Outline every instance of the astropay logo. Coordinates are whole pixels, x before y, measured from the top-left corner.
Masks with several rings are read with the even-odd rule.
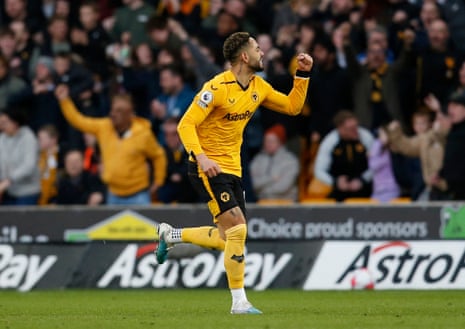
[[[96,284],[99,289],[117,285],[122,288],[141,288],[146,287],[167,288],[180,286],[192,288],[199,287],[217,287],[225,278],[225,274],[223,262],[223,253],[202,252],[192,257],[177,259],[169,259],[162,265],[157,264],[154,252],[157,244],[150,244],[139,246],[135,244],[128,244]],[[269,287],[293,257],[289,252],[278,256],[273,253],[248,253],[246,259],[245,285],[260,291]]]
[[[33,255],[15,254],[13,246],[7,245],[0,245],[0,289],[17,289],[20,291],[30,291],[42,278],[55,263],[58,258],[56,255],[49,255],[45,257],[41,257],[40,255]]]
[[[350,276],[356,270],[363,267],[368,268],[375,280],[375,289],[450,289],[465,288],[465,242],[459,241],[395,241],[382,243],[340,242],[326,243],[304,285],[304,289],[350,289]]]

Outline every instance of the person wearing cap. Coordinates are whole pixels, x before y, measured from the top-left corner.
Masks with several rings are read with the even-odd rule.
[[[38,157],[39,151],[38,142],[32,130],[26,124],[25,116],[21,109],[17,108],[9,108],[0,113],[0,129],[2,133],[0,136],[0,200],[2,205],[33,205],[37,204],[41,188],[40,183],[40,174],[38,165]]]
[[[431,200],[465,200],[465,109],[465,92],[461,91],[455,93],[449,98],[447,111],[449,120],[451,124],[450,130],[446,138],[443,163],[442,167],[439,172],[431,177],[431,184],[433,187],[431,194]]]
[[[287,149],[285,144],[286,140],[286,132],[284,126],[280,124],[276,124],[266,130],[264,135],[262,151],[253,158],[250,164],[250,168],[253,188],[257,196],[258,200],[269,199],[285,199],[293,201],[297,201],[297,189],[296,180],[299,173],[299,162],[296,156]]]

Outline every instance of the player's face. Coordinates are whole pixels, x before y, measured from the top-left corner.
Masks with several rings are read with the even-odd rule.
[[[249,61],[248,65],[250,69],[256,72],[260,72],[264,70],[263,58],[264,54],[255,39],[251,38],[250,37],[249,43],[249,47],[247,51],[249,57]]]

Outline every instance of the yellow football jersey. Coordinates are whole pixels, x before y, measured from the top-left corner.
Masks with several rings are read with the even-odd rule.
[[[247,88],[242,88],[231,71],[225,71],[204,84],[202,89],[195,97],[192,103],[180,121],[178,129],[181,139],[187,151],[191,154],[197,155],[203,153],[218,164],[223,172],[241,177],[241,168],[240,153],[244,129],[249,120],[260,105],[268,109],[291,115],[299,114],[304,104],[310,78],[295,76],[294,85],[288,96],[275,90],[268,82],[256,75],[252,78]]]

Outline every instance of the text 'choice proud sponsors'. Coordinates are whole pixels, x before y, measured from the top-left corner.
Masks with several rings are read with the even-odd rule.
[[[258,239],[304,239],[308,240],[321,239],[330,239],[334,240],[343,239],[359,239],[363,240],[378,239],[415,239],[426,238],[428,235],[428,226],[426,222],[418,221],[361,221],[357,222],[352,218],[339,222],[324,221],[324,222],[306,222],[289,221],[281,217],[276,221],[268,221],[263,218],[251,218],[248,222],[248,234],[249,238]]]

